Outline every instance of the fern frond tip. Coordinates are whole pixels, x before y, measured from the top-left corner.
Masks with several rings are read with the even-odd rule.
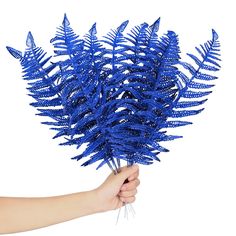
[[[8,51],[13,57],[17,59],[21,59],[22,57],[22,52],[11,47],[8,46],[6,47]]]
[[[66,14],[66,12],[64,15],[63,24],[65,27],[70,25],[70,23]]]
[[[129,22],[129,20],[127,20],[123,22],[117,29],[120,33],[124,33],[123,32],[127,26]]]
[[[218,40],[219,36],[218,35],[214,29],[212,29],[212,40],[214,41]]]
[[[33,36],[31,32],[32,31],[29,31],[26,39],[26,46],[30,48],[35,48],[36,46]]]
[[[89,31],[90,34],[93,35],[97,34],[96,23],[94,23]]]
[[[159,30],[160,22],[160,18],[161,20],[160,16],[150,27],[153,29],[155,29],[157,32]]]

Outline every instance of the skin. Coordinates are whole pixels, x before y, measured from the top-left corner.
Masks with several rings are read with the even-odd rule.
[[[0,234],[14,233],[36,229],[67,221],[84,216],[101,212],[118,209],[124,205],[124,203],[133,203],[135,200],[135,196],[137,192],[137,187],[139,184],[139,170],[137,165],[130,167],[123,167],[118,175],[114,175],[113,173],[109,175],[102,185],[97,188],[90,191],[76,193],[58,196],[49,197],[31,198],[4,197],[0,197]],[[128,184],[123,182],[128,178]]]

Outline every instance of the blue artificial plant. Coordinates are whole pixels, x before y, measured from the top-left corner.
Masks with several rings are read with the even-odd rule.
[[[121,160],[125,160],[129,166],[134,163],[147,164],[152,164],[154,159],[159,161],[158,153],[168,151],[160,142],[173,140],[182,136],[168,135],[166,129],[192,124],[182,118],[200,113],[203,109],[201,105],[207,101],[205,97],[211,93],[210,89],[214,86],[211,82],[217,78],[213,73],[219,70],[220,46],[217,33],[212,29],[212,39],[196,48],[196,54],[186,54],[193,60],[192,64],[180,60],[180,51],[178,43],[178,37],[172,30],[159,38],[157,34],[159,28],[160,18],[150,26],[146,23],[136,26],[128,33],[124,34],[128,21],[123,22],[118,28],[112,30],[102,39],[97,38],[96,23],[82,39],[74,32],[66,15],[61,26],[58,29],[56,35],[51,41],[54,47],[54,57],[48,56],[41,47],[37,47],[30,31],[26,41],[27,48],[23,53],[11,47],[6,47],[12,56],[20,60],[23,71],[23,79],[27,80],[29,93],[36,100],[31,104],[40,112],[36,115],[50,117],[49,121],[41,123],[51,126],[56,132],[54,138],[65,137],[61,145],[74,145],[78,148],[86,142],[87,146],[83,153],[71,158],[77,160],[86,158],[82,165],[86,166],[99,161],[98,168],[106,164],[115,172],[119,170]]]

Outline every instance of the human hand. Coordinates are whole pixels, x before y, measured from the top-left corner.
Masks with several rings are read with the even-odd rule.
[[[63,222],[83,216],[105,211],[116,209],[122,207],[124,203],[131,203],[135,201],[135,196],[137,192],[137,187],[139,184],[139,169],[137,165],[121,168],[120,173],[116,175],[112,174],[111,173],[101,186],[94,190],[58,196],[48,197],[36,197],[32,198],[18,197],[0,197],[0,234],[21,232],[39,228]],[[129,182],[124,183],[127,178]],[[19,214],[19,212],[23,212],[23,214]]]
[[[124,203],[131,203],[135,201],[135,196],[137,193],[137,187],[140,183],[139,178],[138,180],[139,173],[139,169],[138,165],[134,165],[130,167],[122,167],[119,173],[115,175],[113,174],[115,173],[110,174],[103,184],[96,189],[98,199],[98,203],[96,203],[100,205],[100,211],[104,211],[113,210],[117,209],[123,206]],[[128,183],[124,183],[126,179],[128,179]]]

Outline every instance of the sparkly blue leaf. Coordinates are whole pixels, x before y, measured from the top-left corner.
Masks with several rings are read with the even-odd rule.
[[[66,14],[64,14],[63,25],[64,27],[68,27],[70,24],[70,23],[68,19]]]
[[[22,52],[11,47],[8,46],[6,47],[8,51],[13,57],[17,59],[21,59],[22,57]]]
[[[26,43],[26,45],[28,48],[32,48],[36,47],[33,36],[31,32],[29,32],[27,36]]]
[[[127,19],[126,21],[121,24],[117,29],[118,32],[123,33],[123,32],[127,26],[129,22]]]
[[[103,160],[105,154],[104,150],[102,150],[98,152],[91,157],[90,158],[90,159],[82,164],[82,166],[86,166],[94,163],[98,161]]]
[[[160,18],[158,18],[147,30],[147,36],[146,36],[147,38],[148,46],[150,46],[156,43],[157,41],[157,37],[158,39],[157,33],[159,29],[160,22]]]
[[[61,99],[59,98],[53,98],[55,99],[47,100],[43,100],[37,99],[37,102],[33,102],[29,104],[35,107],[48,107],[53,106],[53,107],[61,105]]]
[[[179,118],[183,117],[190,116],[198,114],[205,109],[203,107],[202,109],[196,110],[174,110],[170,116],[171,117],[175,118]]]
[[[185,92],[182,96],[184,98],[197,98],[209,95],[211,92],[212,91],[202,92],[197,92],[189,90]]]
[[[214,87],[214,85],[210,84],[200,83],[192,81],[189,83],[188,82],[188,86],[189,88],[200,89],[208,89]]]
[[[188,101],[184,101],[178,102],[178,104],[174,107],[177,108],[187,108],[197,106],[204,104],[207,100],[208,99],[203,99],[205,100],[197,101],[191,101],[193,100]]]
[[[174,135],[162,135],[161,137],[161,141],[171,141],[177,139],[182,138],[182,136]]]
[[[192,124],[192,122],[182,121],[167,121],[166,123],[162,125],[162,128],[173,128],[187,125]]]

